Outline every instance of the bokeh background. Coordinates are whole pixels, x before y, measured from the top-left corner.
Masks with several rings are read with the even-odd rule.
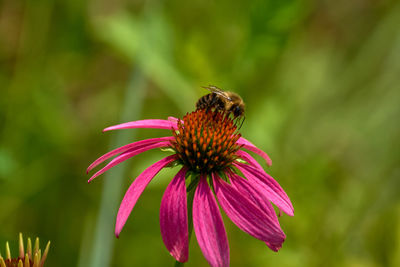
[[[51,241],[52,245],[46,266],[171,266],[174,262],[162,243],[159,227],[159,208],[163,190],[177,170],[163,170],[144,192],[118,240],[113,236],[116,213],[124,192],[139,173],[166,153],[161,151],[147,152],[115,168],[88,185],[85,168],[100,155],[119,145],[143,138],[169,135],[167,130],[130,130],[102,133],[103,128],[125,121],[153,118],[181,117],[193,109],[196,99],[208,92],[199,86],[211,84],[239,93],[247,103],[246,120],[241,130],[244,136],[269,153],[274,163],[267,171],[275,177],[290,196],[295,208],[295,217],[282,216],[280,220],[287,237],[281,252],[273,253],[261,242],[243,233],[224,217],[230,244],[232,266],[400,266],[400,24],[400,2],[393,0],[361,0],[315,1],[311,0],[217,1],[192,0],[184,1],[37,0],[33,1],[1,0],[0,7],[0,249],[4,256],[4,242],[8,239],[15,254],[18,233]],[[207,265],[193,235],[188,266],[203,266]]]

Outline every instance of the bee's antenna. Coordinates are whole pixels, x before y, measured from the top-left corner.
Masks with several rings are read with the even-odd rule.
[[[243,116],[243,120],[242,118],[239,128],[237,129],[240,130],[245,120],[245,116]]]

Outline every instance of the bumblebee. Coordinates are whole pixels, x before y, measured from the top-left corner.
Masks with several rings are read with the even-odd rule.
[[[213,109],[220,111],[225,111],[228,115],[233,113],[233,117],[236,118],[244,116],[245,105],[241,97],[237,94],[232,92],[224,91],[217,87],[212,85],[207,86],[209,87],[202,87],[212,92],[203,96],[197,101],[196,105],[196,109]]]

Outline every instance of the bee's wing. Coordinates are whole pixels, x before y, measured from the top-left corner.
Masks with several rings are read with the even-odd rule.
[[[212,92],[225,98],[230,101],[232,100],[224,91],[217,87],[212,85],[210,85],[207,87],[203,86],[203,88],[207,89]]]

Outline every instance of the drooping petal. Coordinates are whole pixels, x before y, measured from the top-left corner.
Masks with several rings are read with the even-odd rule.
[[[234,173],[229,173],[228,175],[230,179],[231,183],[239,192],[245,196],[257,206],[270,217],[273,222],[279,227],[280,227],[279,221],[275,211],[269,199],[261,192],[260,192],[258,187],[255,187],[250,184],[249,181],[238,175]]]
[[[97,177],[105,172],[111,168],[132,157],[139,154],[151,149],[163,147],[168,147],[170,144],[169,140],[165,142],[162,142],[150,144],[146,146],[134,148],[124,152],[123,153],[112,160],[104,167],[93,175],[88,181],[89,182],[90,182]]]
[[[144,128],[168,129],[178,128],[177,127],[176,123],[173,122],[168,120],[154,119],[148,119],[146,120],[141,120],[124,123],[108,127],[103,130],[103,132],[112,130],[123,129]]]
[[[160,213],[160,225],[162,238],[166,247],[172,256],[179,262],[186,262],[188,259],[188,224],[187,203],[185,179],[185,175],[187,170],[184,166],[177,174],[170,183],[165,191],[161,202]]]
[[[172,162],[177,159],[176,155],[171,155],[157,162],[149,167],[138,176],[133,182],[125,194],[118,211],[116,222],[115,235],[118,237],[125,223],[136,203],[138,199],[146,187],[149,183],[160,170]]]
[[[272,220],[276,225],[280,228],[279,220],[273,207],[269,200],[265,196],[265,195],[256,188],[250,185],[249,182],[242,177],[238,175],[233,173],[229,173],[228,175],[230,179],[231,183],[239,192],[247,197],[252,200],[254,204],[262,209]],[[265,242],[268,247],[272,250],[276,252],[282,247],[282,242],[275,243]]]
[[[240,150],[236,152],[237,155],[244,160],[258,169],[263,170],[264,170],[260,164],[248,153],[242,150]]]
[[[272,166],[272,162],[270,158],[265,152],[258,148],[253,144],[249,141],[242,137],[240,137],[236,143],[236,144],[241,145],[243,145],[243,149],[244,148],[257,154],[264,158],[268,166]]]
[[[266,242],[270,242],[274,244],[278,244],[283,242],[285,238],[283,231],[275,224],[271,218],[244,195],[216,175],[214,175],[213,180],[216,195],[221,206],[227,215],[241,230],[258,239]]]
[[[237,162],[238,163],[233,163],[244,175],[249,181],[253,187],[257,187],[261,189],[259,191],[265,194],[267,198],[277,206],[284,212],[290,216],[294,216],[294,210],[291,202],[289,198],[285,192],[278,183],[278,182],[273,179],[270,175],[251,166]]]
[[[278,245],[269,243],[270,242],[265,242],[265,243],[269,248],[275,252],[279,252],[277,251],[282,248],[282,243]]]
[[[100,164],[111,157],[129,150],[131,149],[140,148],[144,147],[150,144],[167,141],[172,140],[175,138],[172,136],[167,136],[169,137],[165,137],[155,138],[143,140],[128,144],[113,150],[105,154],[94,161],[87,169],[87,173]]]
[[[219,209],[210,187],[208,185],[206,176],[200,177],[200,181],[195,193],[193,204],[193,223],[194,229],[198,243],[206,259],[211,266],[229,266],[229,246],[227,236]]]

